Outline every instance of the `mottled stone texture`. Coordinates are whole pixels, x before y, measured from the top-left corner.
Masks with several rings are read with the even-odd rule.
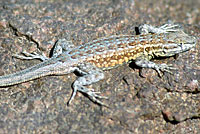
[[[177,57],[158,60],[154,62],[171,64],[178,69],[172,74],[165,73],[161,79],[154,70],[144,69],[140,77],[138,68],[131,68],[132,66],[125,65],[105,72],[106,78],[102,81],[90,86],[97,91],[101,91],[102,95],[109,97],[107,100],[102,100],[110,106],[110,108],[101,107],[93,103],[86,97],[79,93],[70,106],[66,106],[71,94],[71,84],[77,77],[73,74],[62,76],[50,76],[10,87],[1,88],[0,93],[0,133],[71,133],[75,134],[86,133],[93,133],[97,134],[108,133],[122,134],[137,133],[172,133],[187,134],[200,133],[200,52],[198,43],[196,48]],[[145,23],[158,26],[169,21],[179,23],[184,28],[185,32],[197,37],[199,42],[200,28],[200,0],[164,0],[160,1],[154,0],[75,0],[50,0],[36,1],[22,0],[14,0],[8,1],[0,0],[0,75],[12,73],[39,63],[41,61],[24,61],[12,58],[13,54],[19,53],[23,50],[30,52],[36,52],[41,51],[48,55],[56,40],[62,38],[71,39],[76,46],[101,37],[119,34],[135,34],[135,28],[141,24]]]

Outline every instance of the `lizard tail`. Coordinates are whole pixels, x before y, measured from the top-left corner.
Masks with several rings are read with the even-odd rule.
[[[41,63],[31,67],[15,73],[3,76],[0,76],[0,87],[10,86],[13,85],[21,83],[28,81],[45,76],[53,74],[57,74],[55,72],[56,63],[52,64],[50,64],[47,62],[43,62]]]

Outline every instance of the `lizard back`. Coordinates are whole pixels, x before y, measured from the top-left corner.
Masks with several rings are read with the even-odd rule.
[[[144,56],[149,60],[159,54],[159,56],[171,56],[177,53],[179,53],[180,46],[177,46],[181,43],[185,43],[187,42],[185,38],[190,36],[184,33],[180,34],[180,36],[180,37],[175,35],[179,35],[179,34],[168,33],[166,34],[158,34],[136,35],[137,36],[129,35],[125,35],[113,36],[106,38],[97,39],[85,44],[80,46],[67,53],[70,55],[72,61],[75,60],[85,61],[91,63],[96,66],[103,69],[108,69],[112,68],[129,61],[134,60],[139,57]],[[194,39],[190,39],[192,45]]]

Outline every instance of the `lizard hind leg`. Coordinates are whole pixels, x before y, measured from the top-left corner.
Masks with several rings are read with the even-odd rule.
[[[55,43],[52,53],[52,57],[56,57],[66,51],[69,51],[75,47],[75,45],[71,42],[73,41],[69,41],[65,39],[60,39]],[[45,53],[39,54],[35,52],[33,53],[29,53],[25,51],[22,52],[23,55],[20,55],[16,54],[12,56],[19,59],[31,60],[34,59],[38,59],[42,61],[44,61],[50,59],[43,54]]]
[[[14,54],[13,57],[24,60],[27,60],[38,59],[42,61],[43,61],[50,59],[43,54],[45,53],[40,54],[36,53],[37,52],[31,53],[29,53],[25,51],[22,52],[23,55]]]
[[[82,75],[76,80],[74,82],[72,86],[73,88],[73,92],[71,97],[69,101],[68,102],[69,105],[74,98],[77,92],[77,91],[81,92],[85,94],[93,101],[101,105],[107,106],[98,99],[106,98],[108,97],[101,96],[97,94],[101,92],[96,92],[93,90],[89,89],[86,87],[84,86],[90,85],[99,81],[103,79],[104,78],[104,74],[103,74],[102,70],[88,63],[83,63],[81,64],[80,64],[76,70],[76,71]]]
[[[73,41],[69,41],[63,38],[64,39],[61,39],[57,40],[57,41],[54,46],[52,54],[52,57],[56,57],[66,51],[70,51],[76,46],[71,42]]]
[[[75,45],[71,42],[73,41],[69,41],[65,39],[60,39],[55,43],[52,53],[52,57],[56,57],[66,51],[69,51],[75,47]],[[19,59],[29,60],[36,59],[38,59],[42,61],[44,61],[50,59],[43,54],[45,53],[39,54],[35,52],[33,53],[29,53],[25,51],[22,52],[23,55],[20,55],[16,54],[12,56]]]

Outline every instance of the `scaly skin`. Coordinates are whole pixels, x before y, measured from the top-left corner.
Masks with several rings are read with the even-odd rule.
[[[32,59],[39,58],[44,62],[24,70],[15,73],[10,75],[0,76],[0,87],[3,87],[17,84],[35,79],[41,77],[49,75],[57,75],[68,74],[73,72],[78,71],[82,76],[77,79],[73,84],[73,89],[74,91],[69,102],[69,103],[73,100],[75,96],[77,91],[85,93],[94,101],[100,104],[105,105],[96,98],[106,98],[96,94],[97,93],[93,91],[86,88],[85,86],[99,81],[104,78],[103,70],[110,69],[117,66],[130,61],[134,60],[136,64],[141,67],[150,68],[155,69],[161,76],[161,71],[165,71],[170,72],[169,70],[174,68],[170,67],[165,64],[156,64],[150,61],[152,58],[161,57],[168,57],[180,53],[187,51],[194,47],[197,41],[195,37],[185,34],[182,30],[174,29],[177,25],[169,25],[167,24],[157,28],[147,25],[140,26],[141,35],[123,35],[113,36],[106,38],[97,39],[79,46],[75,47],[70,41],[62,40],[58,40],[54,49],[52,58],[48,58],[40,55],[34,54],[24,53],[27,57],[17,55],[18,58],[25,59]],[[153,34],[147,33],[149,32]]]

